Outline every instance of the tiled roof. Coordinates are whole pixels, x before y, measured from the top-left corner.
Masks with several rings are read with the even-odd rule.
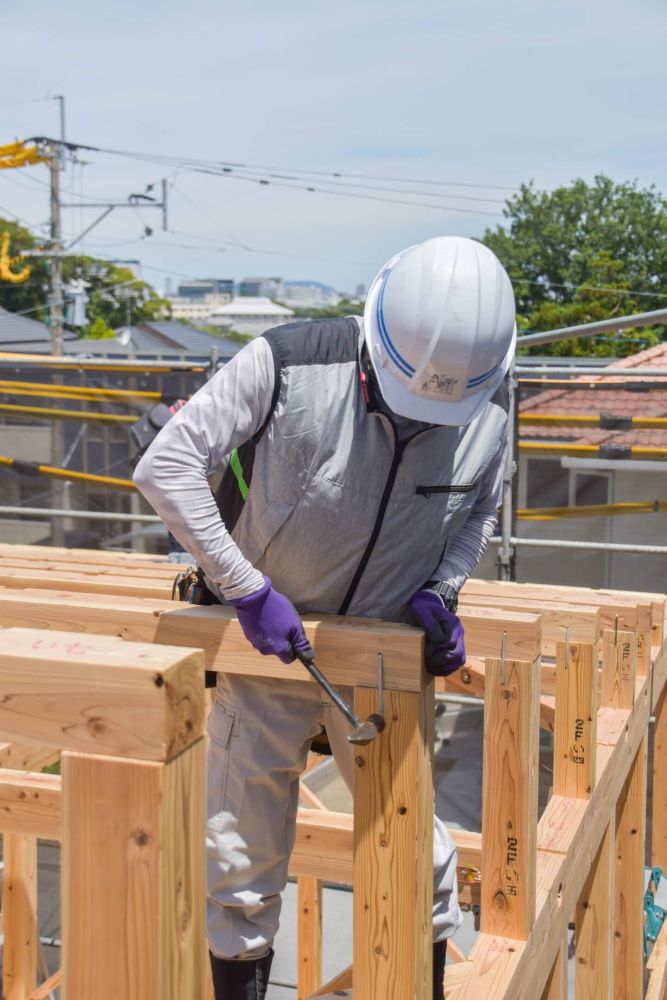
[[[10,312],[0,306],[0,351],[19,351],[48,350],[50,345],[50,330],[46,324],[33,319]],[[65,332],[64,340],[76,339],[73,334]]]
[[[598,416],[602,413],[628,417],[667,417],[667,390],[653,389],[641,390],[642,382],[656,381],[649,376],[639,377],[641,368],[667,368],[667,341],[614,363],[613,368],[628,369],[628,375],[637,387],[636,391],[613,387],[613,382],[593,372],[584,378],[572,380],[573,385],[603,381],[605,388],[590,390],[578,388],[570,390],[566,387],[541,391],[528,395],[524,386],[520,414],[537,413],[551,415],[586,416]],[[667,429],[635,429],[623,431],[605,430],[593,427],[565,427],[550,425],[529,425],[521,424],[521,438],[526,440],[599,445],[605,443],[611,443],[650,447],[667,447]]]

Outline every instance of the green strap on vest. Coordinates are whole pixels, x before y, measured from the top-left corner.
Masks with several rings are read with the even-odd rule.
[[[238,452],[236,448],[230,453],[229,465],[236,479],[244,503],[247,499],[249,494],[249,488],[245,479]]]

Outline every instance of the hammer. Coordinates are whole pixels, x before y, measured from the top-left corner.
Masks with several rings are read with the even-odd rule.
[[[295,656],[303,665],[336,705],[353,727],[355,731],[347,737],[348,741],[357,745],[366,745],[378,737],[385,727],[385,720],[381,714],[372,713],[366,722],[362,722],[347,701],[331,684],[315,664],[313,651],[304,652],[293,649]],[[383,690],[382,685],[383,675],[382,654],[378,655],[379,690],[380,696],[380,711],[383,711]]]

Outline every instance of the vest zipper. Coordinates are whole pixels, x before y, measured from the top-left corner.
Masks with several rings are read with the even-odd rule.
[[[431,427],[420,430],[402,442],[399,442],[396,429],[392,421],[390,420],[394,441],[394,453],[374,524],[366,547],[338,612],[339,615],[345,615],[352,601],[362,576],[369,561],[377,541],[391,494],[399,466],[403,456],[406,446],[421,434],[426,433]]]
[[[417,486],[415,493],[429,499],[432,494],[464,494],[475,490],[477,483],[472,484],[454,485],[418,486]]]

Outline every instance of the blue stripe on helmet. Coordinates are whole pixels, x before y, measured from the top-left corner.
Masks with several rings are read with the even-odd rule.
[[[391,271],[387,271],[386,275],[384,276],[378,299],[376,311],[376,318],[380,334],[381,341],[390,358],[403,374],[409,377],[415,374],[415,369],[402,357],[391,340],[386,327],[383,311],[383,302],[387,281]]]
[[[495,365],[492,369],[481,375],[472,378],[468,380],[467,384],[467,388],[475,387],[481,384],[485,381],[492,375],[496,372],[499,366]]]

